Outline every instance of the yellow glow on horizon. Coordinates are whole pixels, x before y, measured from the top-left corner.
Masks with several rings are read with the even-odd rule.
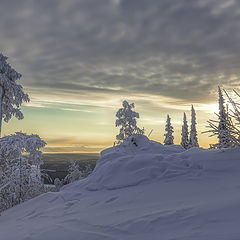
[[[25,118],[21,121],[14,119],[10,120],[9,124],[4,123],[3,134],[6,135],[19,131],[39,134],[47,143],[47,151],[58,151],[62,151],[85,152],[98,152],[104,148],[112,146],[119,129],[115,127],[115,115],[117,110],[122,107],[122,102],[124,99],[135,103],[135,111],[139,113],[140,117],[137,121],[139,127],[144,127],[146,131],[146,136],[153,129],[150,139],[157,141],[162,143],[164,139],[166,115],[170,114],[171,119],[174,130],[175,144],[180,144],[183,112],[186,112],[189,127],[190,129],[191,111],[191,103],[179,99],[148,94],[136,94],[131,96],[109,93],[110,94],[102,93],[84,93],[80,94],[76,92],[64,93],[55,90],[55,92],[31,90],[30,93],[31,102],[23,107],[23,111]],[[208,134],[201,134],[206,130],[207,120],[215,118],[214,112],[218,112],[218,104],[210,102],[209,104],[203,103],[193,103],[197,114],[197,127],[200,146],[207,148],[210,143],[215,143],[217,139],[208,137]]]

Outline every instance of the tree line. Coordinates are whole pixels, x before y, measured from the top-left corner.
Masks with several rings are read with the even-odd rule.
[[[211,133],[210,137],[213,136],[217,136],[218,142],[210,145],[210,148],[218,148],[216,149],[240,147],[240,104],[233,100],[227,92],[218,87],[219,105],[219,112],[214,114],[218,115],[218,120],[209,120],[207,121],[209,125],[206,127],[211,128],[203,133]],[[134,103],[128,103],[125,99],[122,104],[122,108],[119,109],[116,114],[117,119],[115,123],[116,127],[120,127],[120,133],[116,136],[116,140],[114,143],[115,146],[120,144],[124,141],[130,136],[134,134],[144,134],[144,128],[139,128],[137,125],[137,120],[140,114],[134,111],[135,106]],[[189,133],[187,120],[185,111],[183,114],[183,123],[181,133],[181,141],[180,145],[185,149],[188,149],[194,147],[199,147],[196,125],[197,125],[195,108],[194,110],[193,104],[191,107],[191,120],[190,131]],[[173,128],[169,114],[167,114],[167,118],[165,127],[164,142],[165,145],[173,145],[174,143]],[[224,92],[229,102],[226,105],[223,93]],[[237,91],[233,90],[236,96],[240,98],[240,95]],[[228,107],[230,103],[232,108],[229,112]]]

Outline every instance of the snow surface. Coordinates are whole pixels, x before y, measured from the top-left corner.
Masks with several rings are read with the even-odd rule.
[[[141,135],[136,135],[127,139],[122,145],[104,150],[93,173],[87,178],[65,186],[60,192],[44,194],[36,198],[3,212],[0,218],[0,240],[81,240],[171,240],[240,240],[240,149],[216,150],[206,150],[199,148],[193,148],[185,150],[179,146],[164,146],[159,143],[152,141]]]

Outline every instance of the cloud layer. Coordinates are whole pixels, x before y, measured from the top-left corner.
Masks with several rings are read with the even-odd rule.
[[[40,0],[30,0],[14,1],[2,0],[0,12],[0,30],[1,36],[0,49],[6,55],[10,56],[9,60],[15,68],[23,74],[23,82],[26,87],[47,89],[63,92],[72,91],[85,93],[125,94],[151,94],[180,99],[187,102],[195,101],[206,102],[211,100],[211,92],[219,85],[236,88],[239,84],[240,34],[240,2],[232,0],[197,0],[193,1],[185,0],[100,0]]]

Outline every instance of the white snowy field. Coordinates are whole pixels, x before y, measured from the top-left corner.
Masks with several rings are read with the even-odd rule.
[[[47,193],[4,212],[0,217],[0,240],[7,240],[103,240],[185,240],[240,240],[240,149],[228,150],[207,150],[195,148],[186,151],[177,146],[164,146],[139,135],[130,138],[121,146],[108,149],[102,152],[102,156],[99,160],[94,171],[87,179],[70,184],[57,193]]]

